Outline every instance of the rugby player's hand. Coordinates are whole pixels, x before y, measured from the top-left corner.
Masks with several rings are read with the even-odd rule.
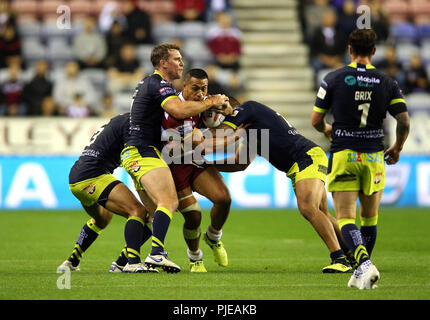
[[[207,99],[211,99],[211,100],[213,104],[213,108],[221,110],[226,108],[227,106],[228,100],[229,100],[227,96],[223,94],[215,94],[217,95],[213,95],[209,98]]]
[[[384,156],[384,158],[386,162],[388,165],[392,165],[398,162],[400,158],[400,152],[401,152],[400,148],[397,147],[399,146],[393,145],[385,151]]]
[[[226,116],[231,115],[233,113],[233,109],[228,100],[225,105],[225,108],[218,111],[220,113]]]
[[[324,129],[324,134],[329,141],[331,142],[332,140],[332,125],[328,124],[327,122]]]

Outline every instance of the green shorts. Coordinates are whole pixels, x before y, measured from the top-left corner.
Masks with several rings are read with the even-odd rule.
[[[162,158],[160,153],[157,148],[152,146],[140,149],[134,146],[130,146],[123,149],[121,153],[121,165],[128,173],[132,177],[135,187],[137,191],[144,190],[144,189],[140,182],[141,177],[153,169],[160,168],[164,167],[169,168],[168,166]]]
[[[384,189],[385,181],[385,175],[384,152],[382,151],[370,153],[361,153],[348,149],[333,153],[330,160],[331,164],[331,169],[327,179],[327,188],[329,192],[338,191],[360,191],[367,195],[372,195],[373,193]]]
[[[301,170],[298,162],[294,163],[287,173],[287,177],[291,179],[294,191],[297,182],[304,179],[310,179],[314,178],[322,180],[325,183],[328,167],[328,160],[326,155],[324,151],[319,147],[315,147],[306,152],[306,154],[311,157],[312,163]]]
[[[120,181],[115,178],[112,174],[104,174],[97,177],[84,180],[73,184],[69,184],[69,188],[76,198],[85,206],[89,207],[97,203],[101,200],[105,201],[107,200],[108,192],[106,195],[106,199],[100,199],[101,196],[106,189],[110,186],[114,186],[113,182],[114,183],[119,183]]]

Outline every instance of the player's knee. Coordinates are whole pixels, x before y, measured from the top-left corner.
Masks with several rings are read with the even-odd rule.
[[[181,211],[182,215],[183,214],[185,222],[184,223],[184,228],[189,229],[197,229],[201,224],[201,212],[196,210],[192,210],[194,211],[183,212]]]
[[[230,207],[232,199],[231,201],[231,197],[230,194],[227,189],[223,191],[217,192],[212,199],[213,204],[217,204],[215,205],[226,207]]]
[[[298,203],[298,208],[301,214],[308,220],[312,220],[318,212],[319,211],[317,206],[312,203],[306,201],[302,201]]]
[[[146,212],[144,207],[139,203],[131,204],[128,212],[129,214],[128,218],[133,217],[137,217],[143,220],[145,219],[145,216]]]

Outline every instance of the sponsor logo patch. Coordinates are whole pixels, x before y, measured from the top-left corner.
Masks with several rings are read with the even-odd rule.
[[[382,180],[382,172],[377,172],[375,175],[374,184],[379,184]]]
[[[133,172],[137,172],[139,171],[141,167],[138,162],[139,161],[135,161],[131,163],[130,168]]]
[[[92,195],[95,192],[96,188],[96,187],[94,183],[92,183],[90,184],[84,188],[84,192],[85,190],[88,194]]]

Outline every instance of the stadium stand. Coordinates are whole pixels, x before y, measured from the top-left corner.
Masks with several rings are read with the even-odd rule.
[[[65,68],[68,62],[78,60],[76,39],[85,31],[86,17],[93,16],[97,22],[95,32],[105,37],[108,50],[104,64],[91,67],[81,61],[80,66],[79,77],[88,81],[97,93],[99,103],[93,102],[89,105],[92,109],[89,115],[102,116],[106,114],[112,114],[112,110],[121,111],[128,110],[133,89],[126,85],[123,90],[117,90],[115,75],[111,70],[118,62],[121,50],[128,42],[132,42],[140,68],[146,74],[153,70],[150,60],[150,53],[154,45],[164,42],[180,43],[183,48],[184,59],[189,62],[185,68],[200,67],[205,68],[215,62],[207,45],[206,33],[213,24],[212,20],[217,10],[231,11],[229,0],[217,1],[216,5],[211,1],[202,0],[199,5],[208,6],[198,20],[178,19],[177,8],[183,9],[187,1],[167,0],[96,0],[92,1],[78,0],[0,0],[0,14],[5,18],[0,21],[0,38],[1,52],[0,63],[1,85],[8,79],[12,64],[18,64],[22,74],[28,75],[22,81],[29,81],[34,73],[36,63],[42,60],[49,62],[48,79],[52,81],[55,89],[65,76]],[[244,90],[242,76],[237,74],[240,70],[231,70],[227,77],[225,71],[216,69],[213,75],[223,88],[225,93],[241,95]],[[6,39],[2,27],[10,26],[16,35],[16,43]],[[118,105],[106,112],[101,108],[103,97]],[[120,25],[120,36],[109,33],[114,22]],[[129,32],[133,28],[148,28],[143,32],[149,32],[151,37],[142,38],[142,30]],[[144,16],[149,16],[149,27],[139,23]],[[7,107],[2,99],[0,111],[4,114]],[[30,115],[23,106],[19,116]],[[64,22],[70,12],[70,23],[69,28]],[[136,6],[138,10],[130,12],[130,5]],[[62,115],[63,108],[52,114]],[[58,98],[53,100],[59,105]],[[6,48],[14,48],[9,52]],[[82,41],[81,47],[86,42]],[[110,52],[113,47],[114,53]]]

